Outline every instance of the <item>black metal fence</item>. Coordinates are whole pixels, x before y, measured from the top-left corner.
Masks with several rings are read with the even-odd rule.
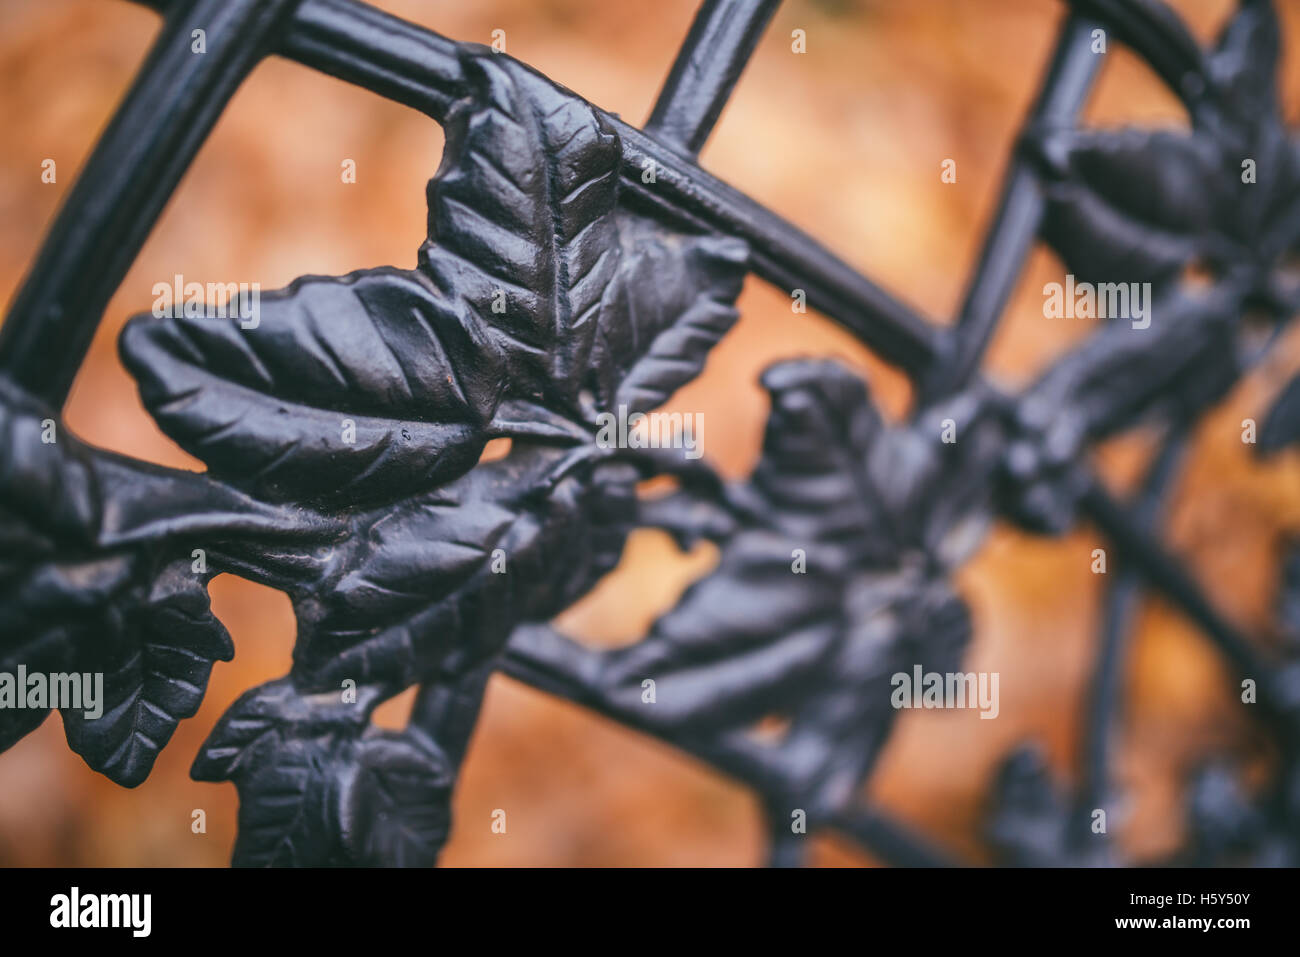
[[[1006,863],[1123,863],[1097,819],[1113,801],[1108,744],[1136,596],[1153,588],[1183,611],[1224,654],[1278,746],[1271,782],[1248,793],[1229,766],[1210,765],[1188,783],[1189,841],[1181,860],[1202,863],[1300,863],[1300,558],[1286,558],[1280,584],[1282,654],[1217,612],[1159,536],[1161,502],[1189,430],[1278,337],[1300,300],[1288,260],[1300,239],[1300,154],[1279,113],[1277,21],[1268,0],[1243,0],[1215,47],[1205,50],[1161,0],[1072,0],[1053,57],[1010,160],[1000,201],[958,315],[947,327],[920,316],[795,228],[694,162],[777,5],[773,0],[705,0],[644,129],[638,130],[491,48],[457,43],[352,0],[154,0],[164,25],[131,90],[90,158],[0,329],[0,673],[104,675],[102,716],[53,697],[0,711],[0,749],[61,710],[69,745],[93,768],[130,787],[143,781],[180,720],[197,711],[212,664],[234,651],[208,604],[207,581],[227,571],[288,592],[299,624],[292,673],[246,693],[219,722],[192,768],[196,779],[235,781],[242,801],[235,864],[433,864],[450,828],[449,798],[490,674],[496,669],[672,744],[753,787],[769,814],[772,864],[801,863],[808,832],[832,828],[898,865],[949,863],[948,856],[859,797],[898,709],[920,701],[930,673],[977,697],[983,677],[960,672],[971,618],[948,579],[996,517],[1048,535],[1090,520],[1108,537],[1113,564],[1088,706],[1080,786],[1065,794],[1031,751],[1013,754],[999,775],[986,835]],[[132,319],[120,351],[159,427],[209,467],[198,476],[98,451],[62,431],[58,413],[104,308],[206,135],[252,66],[274,53],[416,108],[446,129],[446,156],[429,189],[429,234],[416,267],[307,278],[257,300],[234,296],[220,322],[183,311]],[[834,320],[911,377],[918,401],[903,423],[886,424],[859,378],[833,361],[782,361],[763,374],[772,403],[760,464],[746,482],[725,482],[683,445],[682,422],[664,443],[634,439],[638,422],[694,376],[737,317],[733,302],[750,271]],[[628,532],[641,525],[718,543],[721,562],[629,649],[593,652],[546,624],[615,565]],[[1017,395],[980,375],[981,360],[1032,245],[1051,244],[1070,272],[1059,306],[1111,319]],[[1110,42],[1128,44],[1187,106],[1191,132],[1086,130],[1075,124]],[[1117,500],[1087,464],[1091,445],[1142,420],[1163,429],[1161,449],[1135,499]],[[1294,383],[1261,421],[1255,448],[1270,454],[1300,438],[1300,384]],[[409,727],[399,733],[370,726],[373,708],[413,685],[420,689]],[[676,480],[668,497],[638,500],[636,483],[654,475]],[[506,459],[480,463],[486,442],[512,439]],[[749,733],[771,714],[783,719],[778,735]]]

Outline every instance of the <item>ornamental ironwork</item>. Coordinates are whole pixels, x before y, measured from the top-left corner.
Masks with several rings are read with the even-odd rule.
[[[1244,633],[1210,603],[1160,536],[1161,504],[1190,428],[1264,353],[1300,306],[1288,260],[1300,240],[1300,154],[1278,106],[1279,28],[1269,0],[1243,0],[1216,43],[1204,49],[1161,0],[1070,0],[1048,71],[1011,156],[1003,192],[960,311],[949,326],[919,315],[800,231],[695,163],[777,3],[772,0],[705,0],[644,129],[634,128],[495,49],[453,41],[352,0],[154,0],[162,32],[63,208],[0,329],[0,673],[103,673],[103,714],[60,707],[69,746],[94,769],[127,787],[142,783],[181,720],[197,712],[212,666],[234,650],[208,603],[207,581],[227,571],[288,593],[298,633],[290,674],[246,692],[217,724],[192,766],[196,779],[234,782],[241,797],[236,865],[432,865],[448,835],[451,795],[489,676],[498,670],[671,744],[753,787],[771,820],[771,863],[800,864],[805,850],[792,813],[901,865],[953,863],[948,854],[865,802],[860,793],[895,719],[898,674],[959,671],[972,620],[950,578],[997,517],[1049,536],[1091,520],[1116,551],[1093,673],[1079,787],[1064,790],[1031,747],[1008,758],[990,796],[986,836],[1006,864],[1123,864],[1119,850],[1089,827],[1089,812],[1113,798],[1107,744],[1136,596],[1152,588],[1183,610],[1257,689],[1279,761],[1265,788],[1248,792],[1229,763],[1211,763],[1188,781],[1189,863],[1300,863],[1300,550],[1281,559],[1278,645]],[[428,189],[428,234],[415,267],[304,277],[256,302],[231,301],[231,319],[143,313],[125,326],[120,353],[161,430],[208,466],[205,475],[169,469],[98,450],[64,431],[58,413],[104,308],[212,125],[255,63],[282,55],[421,111],[446,131],[445,156]],[[886,422],[861,377],[833,360],[782,360],[762,375],[772,403],[758,466],[746,481],[726,481],[689,450],[629,440],[629,427],[694,377],[737,318],[735,300],[748,273],[805,299],[911,377],[917,401],[903,422]],[[633,647],[592,651],[549,624],[615,566],[629,531],[646,526],[717,545],[721,560]],[[1034,242],[1047,242],[1090,296],[1125,295],[1131,321],[1108,322],[1018,393],[980,373],[981,359]],[[1081,129],[1076,117],[1102,64],[1098,31],[1136,51],[1188,108],[1189,132]],[[1161,450],[1132,501],[1112,495],[1087,462],[1092,445],[1141,421],[1161,429]],[[1257,449],[1268,455],[1300,439],[1300,379],[1264,417]],[[37,727],[50,708],[0,708],[0,750]],[[418,686],[409,726],[398,732],[371,726],[375,707]],[[638,482],[669,475],[671,495],[639,498]],[[785,719],[777,734],[755,737],[752,726],[773,713]],[[488,441],[511,439],[506,458],[480,461]],[[194,28],[205,30],[205,55],[190,52]]]

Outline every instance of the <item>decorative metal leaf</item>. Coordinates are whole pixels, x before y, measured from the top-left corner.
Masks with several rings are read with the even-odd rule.
[[[446,806],[454,774],[441,751],[422,734],[365,730],[366,705],[374,704],[363,692],[363,707],[341,703],[339,696],[303,697],[284,680],[249,691],[227,713],[193,765],[196,780],[235,780],[241,794],[240,833],[233,860],[237,866],[432,865],[451,824]]]
[[[1281,122],[1273,83],[1278,59],[1277,24],[1271,5],[1248,3],[1231,19],[1206,67],[1212,95],[1203,109],[1193,112],[1194,130],[1189,134],[1160,131],[1043,130],[1033,142],[1058,179],[1050,188],[1042,236],[1059,251],[1070,271],[1087,282],[1171,282],[1197,262],[1219,273],[1243,266],[1255,270],[1267,268],[1278,251],[1271,242],[1270,231],[1284,216],[1289,203],[1300,191],[1300,162]]]
[[[0,439],[11,452],[0,466],[0,508],[7,517],[0,555],[0,671],[15,675],[20,664],[31,674],[102,674],[102,715],[86,720],[87,707],[62,709],[68,743],[94,769],[129,787],[142,782],[180,720],[197,712],[213,661],[230,659],[233,649],[226,631],[209,610],[205,586],[212,573],[192,570],[189,541],[224,541],[234,550],[240,537],[256,533],[269,543],[301,538],[306,528],[301,520],[185,473],[170,473],[87,448],[69,435],[59,435],[53,419],[25,396],[7,392],[0,403]],[[0,747],[6,747],[39,724],[48,709],[23,710],[0,707]]]
[[[262,300],[257,328],[205,319],[132,320],[122,339],[123,356],[158,424],[220,477],[267,499],[349,506],[396,498],[452,480],[472,467],[490,437],[534,437],[573,444],[590,439],[597,412],[622,402],[644,409],[659,403],[701,369],[708,350],[732,324],[747,255],[743,242],[679,234],[640,216],[616,210],[621,153],[618,137],[590,107],[510,59],[470,51],[461,60],[474,91],[449,117],[443,165],[429,186],[429,238],[415,270],[375,269],[336,279],[310,277]]]
[[[121,352],[161,428],[208,464],[212,478],[135,463],[48,433],[56,416],[10,379],[57,405],[66,393],[21,369],[25,362],[70,383],[76,362],[48,361],[50,335],[31,335],[36,318],[58,333],[106,303],[113,270],[83,268],[123,235],[75,191],[62,230],[71,252],[44,254],[6,327],[0,429],[0,669],[94,669],[106,678],[103,718],[62,708],[68,741],[92,766],[128,786],[142,781],[179,720],[198,709],[212,664],[233,652],[205,594],[210,576],[229,570],[288,592],[299,626],[292,673],[247,692],[218,723],[191,770],[197,779],[234,781],[242,798],[236,864],[432,864],[450,828],[449,796],[491,674],[498,666],[650,731],[751,781],[772,814],[794,801],[817,824],[854,822],[854,798],[893,723],[892,678],[902,671],[956,671],[971,631],[970,612],[947,580],[998,511],[1034,528],[1059,533],[1101,492],[1082,460],[1090,444],[1149,415],[1185,424],[1223,396],[1251,359],[1237,342],[1247,309],[1281,321],[1300,309],[1300,291],[1279,266],[1299,243],[1300,155],[1279,118],[1277,19],[1268,0],[1246,0],[1208,53],[1163,0],[1071,0],[1076,11],[1134,47],[1188,106],[1191,132],[1066,130],[1092,76],[1078,61],[1081,19],[1067,17],[1055,65],[1023,138],[1036,170],[1017,162],[962,320],[941,334],[789,226],[705,174],[685,154],[703,141],[771,5],[706,4],[646,131],[636,131],[507,57],[352,9],[319,9],[304,43],[301,22],[234,1],[209,42],[285,52],[339,73],[340,53],[365,84],[419,106],[446,126],[446,153],[428,188],[428,237],[414,266],[305,278],[256,302],[246,324],[182,317],[132,319]],[[758,469],[739,484],[665,451],[605,449],[594,440],[599,413],[651,410],[697,374],[732,323],[750,247],[712,230],[750,236],[756,272],[783,287],[808,282],[808,299],[901,362],[920,387],[918,409],[897,426],[883,423],[859,378],[834,362],[787,361],[763,375],[773,405]],[[1300,664],[1294,657],[1296,563],[1289,558],[1280,598],[1286,655],[1259,661],[1133,521],[1110,531],[1138,561],[1239,663],[1254,662],[1284,746],[1273,781],[1249,797],[1222,768],[1189,787],[1192,859],[1298,860]],[[975,367],[1018,260],[1037,228],[1081,281],[1153,283],[1150,329],[1111,323],[1013,399],[950,369]],[[611,570],[636,523],[719,543],[721,560],[635,647],[591,653],[544,624]],[[989,836],[1010,863],[1108,863],[1107,847],[1075,840],[1070,806],[1035,751],[1019,750],[999,773]],[[157,74],[144,77],[114,129],[146,134],[169,166],[140,166],[166,179],[183,169],[220,98],[192,74],[193,122],[155,122]],[[1300,431],[1292,382],[1265,421],[1259,449],[1279,449]],[[370,726],[374,707],[412,684],[420,688],[409,726],[398,734]],[[0,709],[0,750],[40,724],[48,708]],[[679,480],[671,496],[638,504],[636,480],[663,473]],[[414,66],[374,44],[392,29],[430,57]],[[729,75],[691,81],[706,36]],[[90,166],[116,175],[126,165],[112,135]],[[505,460],[479,464],[487,440],[515,440]],[[1200,265],[1213,281],[1201,294],[1179,279]],[[752,733],[764,717],[786,718],[785,731],[765,738]],[[628,163],[663,167],[662,191]],[[185,129],[185,142],[151,134],[152,126]],[[157,198],[136,179],[138,213]],[[789,861],[792,844],[777,837],[773,860]]]
[[[333,555],[321,580],[294,594],[300,629],[295,655],[295,674],[305,686],[320,690],[346,679],[402,688],[422,678],[468,666],[496,653],[519,621],[551,617],[582,594],[615,565],[633,518],[635,471],[625,464],[589,465],[565,476],[559,449],[527,448],[501,462],[482,466],[451,485],[386,510],[353,518],[348,542]],[[492,569],[494,549],[499,550],[496,572]]]
[[[341,827],[349,858],[367,866],[432,867],[450,829],[449,804],[454,775],[439,752],[415,734],[378,733],[363,738],[351,760],[356,768],[342,808]]]
[[[1169,132],[1129,131],[1075,131],[1053,134],[1059,141],[1044,148],[1066,152],[1064,181],[1050,190],[1044,235],[1080,280],[1092,282],[1169,282],[1199,257],[1222,259],[1226,257],[1225,239],[1215,230],[1234,201],[1227,178],[1239,178],[1239,171],[1224,171],[1218,151],[1207,141]]]
[[[360,732],[375,704],[414,683],[459,685],[497,655],[517,625],[554,616],[614,567],[635,517],[635,469],[595,443],[597,413],[625,404],[632,412],[654,407],[700,371],[711,347],[732,324],[748,251],[738,240],[680,233],[617,205],[622,154],[618,136],[590,106],[506,58],[466,49],[460,59],[471,89],[447,119],[447,154],[429,189],[430,236],[415,270],[374,269],[339,279],[307,278],[263,300],[256,329],[198,318],[135,318],[123,336],[123,354],[161,426],[230,483],[271,501],[295,501],[334,535],[297,548],[250,546],[231,558],[227,567],[290,592],[299,624],[291,686],[273,682],[250,697],[214,733],[193,773],[206,779],[234,779],[249,815],[237,862],[430,861],[441,843],[439,826],[418,816],[401,826],[403,794],[428,797],[435,820],[445,820],[445,781],[459,759],[415,767],[408,744],[372,742]],[[489,437],[517,440],[507,459],[474,467]],[[358,809],[391,804],[391,830],[359,823]],[[376,763],[339,806],[342,782],[368,754]],[[290,697],[312,717],[283,723],[276,716]],[[361,702],[341,711],[332,702],[351,687]]]
[[[119,600],[106,611],[101,630],[84,645],[76,662],[82,670],[104,673],[104,714],[87,721],[84,711],[62,709],[69,746],[85,758],[91,767],[130,787],[143,781],[180,720],[198,712],[213,662],[230,660],[235,652],[225,629],[211,612],[204,584],[191,573],[188,561],[169,565],[153,578],[152,590]]]
[[[1078,502],[1087,485],[1087,475],[1077,465],[1086,446],[1144,418],[1181,422],[1197,415],[1224,396],[1244,368],[1235,337],[1243,292],[1239,285],[1225,281],[1199,294],[1175,288],[1153,302],[1149,328],[1133,328],[1129,322],[1110,324],[1053,365],[1017,399],[1009,430],[1012,437],[1005,458],[1006,483],[999,502],[1012,517],[1031,529],[1060,533],[1075,522]]]

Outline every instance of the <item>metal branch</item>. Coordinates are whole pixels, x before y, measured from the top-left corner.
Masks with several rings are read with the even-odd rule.
[[[1278,701],[1272,691],[1272,667],[1243,633],[1217,611],[1184,568],[1147,529],[1141,519],[1128,508],[1116,501],[1098,480],[1093,478],[1081,501],[1082,509],[1119,548],[1122,561],[1131,562],[1144,578],[1202,629],[1242,676],[1256,680],[1260,691],[1260,702],[1267,714],[1277,716]]]
[[[1142,57],[1177,96],[1193,109],[1210,87],[1210,76],[1204,53],[1177,13],[1161,0],[1066,0],[1076,12],[1099,20]]]
[[[644,130],[660,142],[677,146],[692,155],[697,154],[705,143],[766,27],[779,5],[780,0],[704,0],[670,71]]]
[[[179,181],[237,87],[264,54],[294,4],[292,0],[178,0],[171,5],[159,36],[127,95],[81,173],[15,299],[0,333],[0,371],[54,408],[61,407],[104,310]],[[193,53],[191,31],[204,29],[206,52]]]
[[[933,399],[961,390],[975,374],[1040,228],[1045,206],[1042,183],[1034,159],[1024,153],[1023,143],[1014,155],[1004,181],[1002,193],[992,226],[985,239],[978,264],[970,282],[956,323],[945,339],[944,359],[930,369],[924,392]],[[1072,14],[1063,23],[1044,83],[1022,129],[1022,137],[1028,131],[1071,124],[1088,96],[1103,57],[1091,51],[1091,34],[1097,22]]]
[[[937,352],[939,330],[899,300],[849,266],[812,237],[698,167],[689,157],[603,111],[601,116],[620,134],[624,150],[623,182],[631,200],[656,211],[678,224],[739,237],[750,245],[752,271],[784,291],[804,290],[808,304],[846,327],[886,359],[917,376]],[[460,45],[426,29],[381,12],[354,0],[302,0],[281,34],[277,53],[416,109],[442,123],[451,104],[464,94],[464,82],[457,54]],[[166,9],[172,0],[136,0],[158,9]],[[643,176],[653,168],[654,182],[643,182]]]
[[[777,768],[764,761],[757,745],[742,736],[703,739],[665,728],[648,719],[648,709],[633,711],[611,705],[595,683],[585,676],[579,658],[565,666],[533,656],[528,646],[511,643],[497,664],[503,673],[534,688],[581,705],[598,714],[656,738],[747,784],[768,801],[769,829],[781,828],[783,813],[772,808],[788,808],[794,804]],[[824,821],[809,819],[809,829],[828,827],[846,834],[882,860],[896,866],[921,867],[950,866],[955,862],[925,839],[880,812],[860,805],[842,809]],[[789,843],[782,839],[771,849],[776,863],[784,867],[795,863],[795,856]]]
[[[1229,218],[1216,230],[1260,234],[1248,259],[1190,302],[1161,298],[1176,319],[1144,338],[1095,337],[1015,402],[982,383],[946,411],[933,404],[969,387],[1047,213],[1066,201],[1040,181],[1042,133],[1072,126],[1096,75],[1098,23],[1138,51],[1193,111],[1199,133],[1222,110],[1253,116],[1250,86],[1271,91],[1275,22],[1266,0],[1248,0],[1214,55],[1206,54],[1163,0],[1071,0],[1048,72],[1027,120],[955,326],[943,331],[771,211],[702,170],[695,161],[776,7],[778,0],[704,0],[644,131],[602,112],[503,54],[448,39],[352,0],[141,0],[167,18],[153,52],[73,189],[0,333],[0,426],[11,452],[0,475],[18,541],[42,544],[10,569],[61,568],[12,591],[14,621],[79,603],[83,577],[102,574],[102,621],[160,612],[186,625],[176,647],[203,665],[161,688],[116,689],[155,731],[138,748],[64,718],[70,745],[120,783],[140,783],[180,717],[195,714],[212,661],[229,657],[229,638],[208,610],[205,582],[218,570],[235,570],[290,591],[299,628],[292,674],[247,693],[222,720],[194,766],[197,778],[234,781],[251,808],[280,802],[285,767],[301,767],[312,841],[292,841],[296,863],[432,863],[446,836],[450,793],[494,668],[650,735],[749,785],[765,803],[773,866],[801,864],[808,850],[788,815],[846,834],[889,863],[923,867],[956,863],[922,836],[855,800],[894,716],[872,689],[898,664],[880,651],[956,661],[970,634],[969,610],[950,587],[949,532],[999,505],[1028,526],[1054,530],[1086,513],[1118,552],[1088,704],[1077,811],[1106,802],[1108,749],[1127,635],[1143,581],[1155,586],[1207,633],[1241,673],[1257,679],[1266,712],[1292,745],[1283,680],[1247,637],[1218,612],[1156,535],[1157,513],[1192,419],[1242,373],[1230,341],[1245,302],[1286,310],[1291,297],[1260,281],[1300,220],[1286,207],[1267,230]],[[140,317],[123,334],[123,356],[162,428],[201,449],[212,479],[180,483],[180,474],[92,456],[72,444],[44,454],[44,406],[62,403],[103,309],[225,104],[255,63],[275,52],[419,110],[439,123],[490,108],[518,122],[532,138],[506,139],[490,124],[460,124],[428,195],[437,241],[422,248],[421,273],[386,269],[296,284],[273,305],[289,314],[285,349],[302,354],[302,315],[334,358],[375,385],[353,404],[383,412],[376,456],[352,457],[321,443],[290,404],[315,412],[320,386],[274,381],[231,423],[244,355],[219,337]],[[773,405],[757,480],[733,496],[707,473],[677,471],[682,491],[636,516],[635,477],[649,455],[604,460],[526,441],[503,462],[473,467],[487,437],[539,416],[556,425],[575,404],[608,404],[687,302],[710,309],[719,322],[635,381],[649,408],[693,376],[730,322],[746,270],[806,299],[917,381],[921,408],[907,425],[885,428],[856,374],[834,363],[784,362],[763,375]],[[526,290],[557,239],[565,238],[563,277],[520,328],[561,327],[544,345],[511,339],[500,355],[425,341],[481,427],[408,432],[413,406],[390,408],[384,383],[349,347],[365,322],[396,360],[410,345],[386,320],[467,301],[486,284],[485,257]],[[541,624],[611,571],[637,521],[724,541],[723,573],[695,590],[630,658],[599,658]],[[1081,459],[1086,448],[1160,399],[1177,425],[1132,505],[1119,504]],[[253,473],[252,496],[294,503],[298,520],[269,515],[274,534],[224,513],[194,516],[193,488],[231,491]],[[826,527],[817,588],[786,587],[784,546],[771,554],[773,534]],[[475,186],[503,205],[527,203],[538,244],[493,220],[445,214]],[[956,457],[930,453],[938,416],[973,406],[998,413]],[[671,708],[644,708],[630,676],[649,660],[696,682]],[[339,803],[328,799],[364,765],[407,778],[412,792]],[[418,681],[423,685],[406,732],[377,734],[365,726],[376,701]],[[208,577],[187,576],[174,539],[199,529],[212,539]],[[490,541],[508,544],[519,579],[464,572]],[[248,841],[247,830],[236,860],[279,863],[286,840]],[[852,626],[879,615],[889,607],[891,636],[864,649]],[[1085,221],[1064,231],[1090,237],[1096,249],[1140,249]],[[776,747],[748,731],[772,712],[790,720]],[[76,624],[58,655],[100,648],[103,637]],[[357,676],[362,696],[342,709],[331,692],[341,676]],[[1066,804],[1051,799],[1050,852],[1068,828]],[[326,295],[298,310],[295,295],[364,284],[370,294]],[[489,188],[457,166],[472,154],[496,172]],[[442,371],[421,383],[420,402],[442,407]],[[159,520],[135,479],[147,471],[167,513]],[[275,740],[249,744],[244,731],[274,717]],[[714,506],[676,515],[701,487],[716,493]],[[636,302],[672,288],[677,298],[645,311]],[[480,507],[499,517],[486,539],[475,526]],[[731,633],[708,611],[743,610]],[[382,797],[392,811],[355,817],[357,808]],[[46,653],[25,633],[5,648]],[[207,50],[191,51],[191,30],[203,29]],[[216,371],[211,390],[183,385]],[[1044,238],[1061,249],[1053,214]],[[1256,125],[1280,136],[1280,116]],[[123,517],[146,523],[123,536]]]
[[[1118,703],[1128,637],[1139,605],[1141,590],[1141,577],[1136,568],[1121,559],[1114,568],[1115,574],[1106,593],[1102,637],[1088,694],[1087,713],[1083,737],[1083,765],[1076,800],[1075,820],[1081,824],[1068,835],[1078,850],[1091,834],[1086,824],[1090,810],[1105,803],[1109,789],[1109,760],[1111,739]],[[1134,503],[1132,518],[1144,531],[1152,532],[1158,523],[1165,497],[1184,455],[1187,437],[1185,427],[1179,424],[1166,439],[1150,467]]]
[[[962,863],[937,847],[929,840],[896,820],[869,806],[858,805],[841,811],[830,824],[833,829],[849,837],[885,862],[895,866],[922,868],[960,867]]]

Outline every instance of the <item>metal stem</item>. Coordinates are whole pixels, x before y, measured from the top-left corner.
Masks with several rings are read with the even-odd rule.
[[[239,84],[266,52],[296,0],[179,0],[171,4],[157,41],[124,100],[78,178],[0,328],[0,372],[57,410],[62,406],[104,310],[179,181]],[[193,52],[192,30],[203,29],[205,52]]]
[[[644,130],[659,142],[677,146],[692,156],[698,153],[710,134],[743,70],[781,0],[704,0],[672,67]]]
[[[970,282],[957,321],[945,340],[945,359],[932,367],[923,390],[933,400],[961,390],[974,376],[1039,231],[1045,207],[1042,183],[1033,159],[1017,147],[1005,178],[999,205]],[[1089,93],[1103,57],[1091,51],[1091,34],[1096,22],[1079,16],[1068,16],[1063,23],[1046,78],[1020,134],[1035,130],[1072,124]]]

